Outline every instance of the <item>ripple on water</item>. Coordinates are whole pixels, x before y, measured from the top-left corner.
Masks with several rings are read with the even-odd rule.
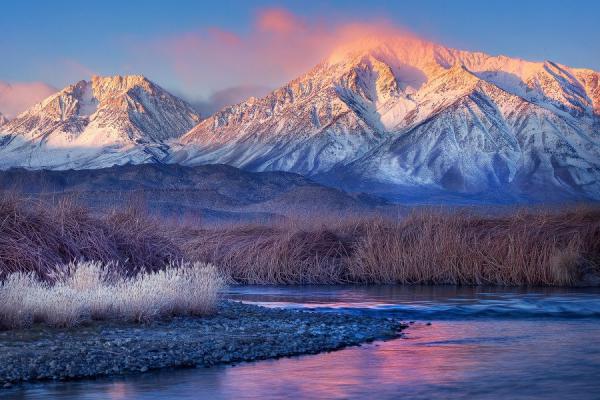
[[[160,399],[171,397],[185,399],[205,398],[216,399],[326,398],[429,399],[594,399],[600,391],[600,291],[596,289],[578,290],[513,290],[474,288],[384,286],[380,287],[318,287],[314,288],[240,287],[231,289],[229,297],[271,306],[318,308],[324,311],[382,313],[399,314],[418,321],[407,330],[406,338],[323,354],[196,370],[166,371],[127,378],[30,386],[11,393],[27,398]]]

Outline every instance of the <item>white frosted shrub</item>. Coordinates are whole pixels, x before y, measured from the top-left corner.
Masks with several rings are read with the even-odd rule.
[[[97,262],[83,262],[75,264],[70,264],[61,269],[63,273],[54,277],[55,281],[53,285],[38,281],[33,274],[13,273],[0,285],[0,328],[22,328],[38,322],[58,327],[70,327],[92,320],[114,319],[127,321],[144,322],[179,315],[204,315],[214,310],[219,291],[225,286],[225,280],[219,273],[214,266],[202,263],[170,265],[165,269],[157,272],[140,274],[130,278],[117,277],[109,273],[110,267]]]

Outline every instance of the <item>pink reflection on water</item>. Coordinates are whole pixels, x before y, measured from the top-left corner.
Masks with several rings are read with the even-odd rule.
[[[107,398],[116,400],[127,399],[129,395],[128,385],[123,382],[116,382],[108,386],[106,394]]]
[[[244,364],[228,369],[223,382],[232,395],[242,393],[244,398],[258,398],[265,395],[310,398],[341,398],[361,396],[369,396],[369,391],[374,390],[373,381],[382,387],[389,386],[389,391],[400,390],[403,386],[428,385],[442,385],[464,380],[466,371],[474,369],[479,362],[477,355],[486,351],[485,346],[474,344],[456,344],[448,343],[448,339],[460,337],[467,332],[457,332],[456,326],[437,324],[433,326],[422,325],[411,328],[406,339],[378,343],[327,354],[262,362],[257,364]]]

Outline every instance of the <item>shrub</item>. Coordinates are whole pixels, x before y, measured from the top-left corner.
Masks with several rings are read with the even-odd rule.
[[[567,208],[559,211],[545,210],[514,210],[502,215],[484,215],[473,212],[449,212],[430,210],[417,210],[401,218],[349,216],[332,223],[317,224],[318,219],[293,223],[274,223],[269,226],[243,225],[200,230],[183,244],[188,258],[213,263],[241,283],[265,284],[320,283],[328,284],[341,282],[356,283],[448,284],[469,285],[531,285],[560,286],[581,284],[586,277],[600,275],[600,209],[592,207],[581,207],[573,209]]]
[[[180,315],[202,315],[210,313],[215,307],[219,291],[223,288],[225,281],[213,266],[202,263],[171,265],[159,271],[141,273],[131,277],[114,274],[111,270],[115,265],[107,265],[96,262],[82,262],[59,269],[60,273],[53,276],[52,282],[39,280],[34,273],[17,272],[9,274],[0,287],[0,328],[21,328],[30,326],[34,323],[42,323],[57,327],[70,327],[94,320],[118,320],[134,322],[147,322],[157,319]]]
[[[13,194],[1,194],[0,199],[0,278],[14,272],[32,272],[41,279],[46,279],[55,269],[57,265],[64,265],[76,260],[100,261],[106,263],[118,261],[117,265],[125,274],[132,275],[138,272],[161,268],[173,260],[180,260],[182,256],[173,232],[167,231],[161,223],[135,208],[112,211],[103,216],[92,215],[89,210],[68,199],[63,199],[53,204],[19,197]]]
[[[240,283],[265,284],[401,283],[408,284],[509,285],[566,286],[584,284],[600,277],[600,208],[596,206],[554,209],[506,209],[501,212],[480,209],[475,211],[418,209],[402,215],[348,215],[322,216],[314,214],[261,224],[241,224],[203,225],[182,221],[173,224],[150,216],[137,207],[96,215],[72,201],[62,200],[51,204],[5,195],[0,198],[0,280],[14,272],[32,273],[34,277],[51,283],[72,261],[100,261],[111,275],[133,277],[142,272],[160,271],[175,260],[196,261],[213,264],[225,275]],[[145,291],[144,281],[140,281],[140,291]]]

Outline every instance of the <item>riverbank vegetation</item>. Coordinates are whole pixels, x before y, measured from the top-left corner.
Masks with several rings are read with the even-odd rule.
[[[568,286],[594,282],[600,274],[600,206],[565,207],[558,209],[506,209],[501,212],[487,213],[481,210],[416,209],[403,216],[375,215],[351,215],[335,218],[320,216],[291,217],[269,223],[204,225],[199,221],[174,223],[149,215],[138,208],[111,211],[98,215],[70,201],[43,203],[10,195],[0,199],[0,271],[3,278],[14,272],[33,273],[42,280],[51,281],[58,267],[75,260],[98,261],[112,266],[116,273],[130,277],[142,272],[158,271],[173,262],[199,262],[213,264],[219,272],[239,283],[270,284],[404,283],[415,284]]]
[[[131,277],[115,274],[115,265],[93,262],[78,262],[57,268],[50,281],[41,281],[34,273],[18,272],[9,274],[0,285],[0,328],[9,329],[28,327],[36,323],[43,323],[50,326],[61,327],[71,327],[95,320],[115,320],[131,322],[148,322],[169,317],[183,315],[204,315],[210,313],[216,306],[218,292],[226,282],[213,266],[200,263],[176,265],[170,265],[160,271],[150,272],[143,272]]]
[[[353,217],[336,221],[322,220],[322,224],[296,222],[275,224],[271,226],[245,225],[198,231],[184,246],[185,252],[191,259],[199,259],[214,263],[237,281],[254,284],[271,283],[287,284],[300,283],[392,283],[413,284],[568,286],[581,283],[600,273],[600,210],[595,208],[579,208],[559,211],[529,210],[516,210],[503,215],[487,216],[466,211],[452,212],[425,210],[415,211],[404,217],[396,219],[384,217]]]

